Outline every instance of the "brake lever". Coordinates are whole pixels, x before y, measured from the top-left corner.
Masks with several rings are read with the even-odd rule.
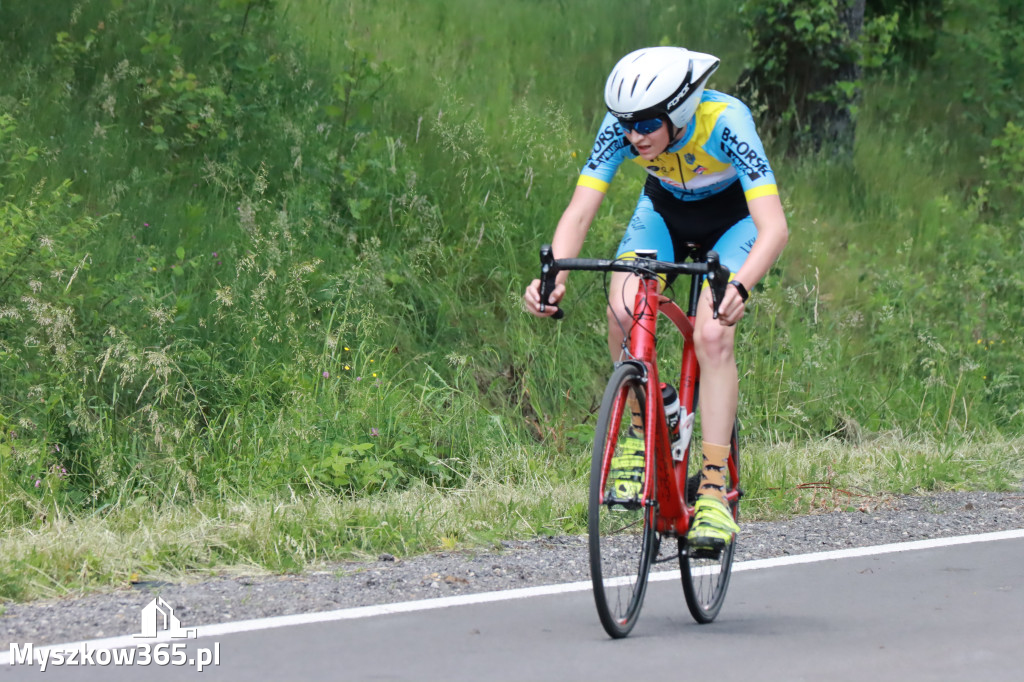
[[[711,292],[713,307],[713,319],[718,319],[719,315],[719,306],[724,298],[726,287],[728,285],[729,271],[726,267],[720,264],[719,257],[716,251],[709,251],[706,258],[708,268],[708,272],[707,276]]]
[[[546,244],[540,248],[541,275],[540,282],[540,311],[544,313],[546,305],[554,305],[549,302],[549,297],[556,285],[556,276],[559,271],[555,263],[552,251],[551,246]],[[560,306],[551,317],[557,320],[564,318],[564,311]]]

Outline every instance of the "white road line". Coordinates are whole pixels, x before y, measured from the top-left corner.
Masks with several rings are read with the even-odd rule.
[[[470,605],[576,592],[592,589],[591,580],[568,583],[378,605],[239,621],[199,626],[200,639],[253,631],[293,626]],[[975,543],[1024,538],[1024,529],[829,551],[739,562],[733,565],[733,572],[754,570],[913,551]],[[123,648],[172,641],[165,633],[154,638],[140,639],[133,636],[122,636],[34,648],[42,653],[47,650],[74,651]],[[651,573],[650,581],[679,580],[678,569]],[[11,651],[0,652],[0,665],[10,664]]]

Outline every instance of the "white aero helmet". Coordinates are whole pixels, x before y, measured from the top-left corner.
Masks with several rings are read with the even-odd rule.
[[[667,115],[675,128],[683,128],[693,119],[708,79],[720,65],[720,60],[712,55],[688,50],[684,48],[663,46],[646,48],[634,51],[622,58],[612,70],[605,87],[605,102],[610,113],[623,122],[640,121]]]

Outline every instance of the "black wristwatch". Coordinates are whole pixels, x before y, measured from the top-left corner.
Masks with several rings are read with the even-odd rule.
[[[743,284],[739,281],[734,279],[729,282],[729,284],[733,285],[738,291],[741,298],[743,302],[746,302],[749,296],[749,293]]]

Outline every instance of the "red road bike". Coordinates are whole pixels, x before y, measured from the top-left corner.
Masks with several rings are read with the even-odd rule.
[[[588,516],[589,555],[595,602],[602,625],[612,638],[626,637],[635,625],[642,606],[652,565],[679,560],[685,602],[698,623],[711,623],[721,610],[730,579],[736,537],[723,550],[697,551],[687,547],[686,535],[692,523],[702,461],[698,423],[693,424],[699,396],[700,373],[693,342],[694,325],[702,283],[707,278],[716,314],[730,275],[713,250],[700,259],[697,244],[688,244],[683,263],[656,261],[656,251],[638,251],[635,260],[554,259],[549,244],[541,248],[541,301],[547,305],[558,271],[579,270],[632,273],[640,278],[624,360],[616,364],[606,388],[599,413],[593,447]],[[679,387],[681,434],[673,444],[667,421],[657,351],[659,316],[665,316],[683,340]],[[620,442],[644,439],[642,489],[638,503],[614,502],[606,487],[612,459],[623,452]],[[734,423],[728,466],[727,499],[737,520],[741,496],[738,429]],[[689,299],[686,313],[673,300],[659,293],[661,275],[689,275]],[[688,423],[695,426],[688,434]]]

